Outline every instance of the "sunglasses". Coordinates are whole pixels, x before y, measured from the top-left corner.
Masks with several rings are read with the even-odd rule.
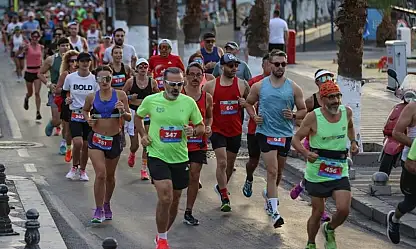
[[[56,33],[55,36],[62,36],[64,34],[60,33]]]
[[[170,87],[174,87],[176,86],[180,87],[184,85],[184,84],[183,80],[182,82],[178,82],[170,81],[165,80],[165,81]]]
[[[196,58],[192,61],[195,62],[196,62],[202,65],[204,64],[204,62],[202,58]]]
[[[315,80],[321,83],[325,83],[327,81],[333,81],[333,77],[329,75],[324,75]]]
[[[239,64],[237,63],[228,63],[230,64],[226,64],[226,66],[232,69],[234,68],[238,68]]]
[[[97,82],[101,83],[105,82],[109,82],[113,79],[112,78],[111,76],[100,76],[102,77],[97,77]]]
[[[39,39],[41,37],[37,36],[32,36],[32,39]]]
[[[205,40],[205,43],[212,44],[216,42],[216,40]]]
[[[162,45],[158,48],[161,50],[166,50],[170,49],[170,46],[166,45]]]
[[[142,69],[147,69],[148,67],[148,65],[146,64],[141,64],[139,65],[135,68]]]
[[[287,66],[287,62],[270,62],[270,64],[272,64],[276,67],[280,67],[280,66],[284,68],[285,67]]]
[[[78,61],[75,59],[70,59],[69,58],[68,63],[75,63]]]

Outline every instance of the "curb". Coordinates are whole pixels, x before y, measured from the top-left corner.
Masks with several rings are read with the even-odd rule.
[[[380,224],[386,226],[386,221],[388,212],[397,208],[375,197],[371,196],[364,192],[356,188],[351,186],[352,198],[351,206],[356,210],[373,221],[375,221]],[[305,165],[305,161],[298,158],[290,153],[287,161],[285,169],[294,175],[302,179],[304,176]],[[416,220],[410,219],[409,216],[404,216],[401,220],[401,233],[406,236],[413,239],[416,238]]]
[[[22,203],[25,211],[34,208],[39,212],[39,222],[41,226],[39,230],[41,238],[39,245],[43,249],[68,249],[64,242],[60,233],[48,209],[39,192],[37,187],[33,181],[25,177],[13,176],[7,176],[7,180],[10,180],[14,182],[17,192]]]

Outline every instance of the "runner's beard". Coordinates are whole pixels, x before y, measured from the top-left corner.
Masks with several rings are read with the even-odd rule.
[[[334,115],[339,113],[339,104],[333,104],[331,105],[325,105],[326,110],[331,114]]]
[[[176,100],[179,95],[179,91],[177,90],[173,90],[169,91],[166,91],[166,97],[170,100]]]
[[[225,72],[224,70],[223,74],[224,76],[231,79],[235,77],[236,73],[230,72]]]
[[[272,72],[274,76],[278,78],[282,78],[284,75],[284,71],[278,70]]]

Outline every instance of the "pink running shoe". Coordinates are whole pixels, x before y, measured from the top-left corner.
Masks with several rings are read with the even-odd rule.
[[[290,197],[294,200],[298,198],[299,196],[303,191],[304,190],[303,187],[300,186],[300,183],[298,183],[290,192]]]
[[[128,163],[129,167],[133,168],[135,164],[135,155],[134,153],[130,153],[128,159]]]
[[[141,180],[149,180],[149,178],[148,174],[146,170],[141,170]]]
[[[328,215],[326,211],[324,211],[321,217],[321,222],[329,222],[331,219],[329,215]]]

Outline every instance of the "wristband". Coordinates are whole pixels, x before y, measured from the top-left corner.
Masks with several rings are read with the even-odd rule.
[[[354,141],[357,145],[358,147],[359,145],[359,144],[357,140],[355,139],[351,139],[353,140],[350,140],[351,145]]]

